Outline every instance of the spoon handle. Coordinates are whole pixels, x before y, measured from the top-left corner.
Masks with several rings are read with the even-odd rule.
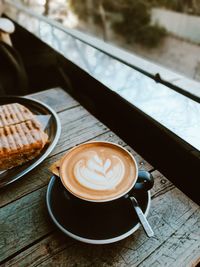
[[[130,199],[133,205],[140,222],[148,237],[150,237],[154,236],[154,233],[150,225],[141,209],[136,199],[132,196],[131,195]]]

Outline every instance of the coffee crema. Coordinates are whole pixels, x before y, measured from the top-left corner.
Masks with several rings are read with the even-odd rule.
[[[74,148],[67,153],[62,160],[60,168],[60,173],[61,179],[64,185],[71,193],[80,198],[91,201],[106,201],[111,200],[123,195],[131,189],[135,182],[137,170],[136,164],[132,156],[126,150],[119,146],[108,142],[92,142],[88,143],[82,144]]]

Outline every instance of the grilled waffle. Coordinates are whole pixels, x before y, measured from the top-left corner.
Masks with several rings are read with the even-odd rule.
[[[6,114],[5,120],[1,120],[2,116],[0,118],[1,125],[5,125],[2,127],[0,127],[0,170],[5,170],[22,164],[34,158],[39,155],[41,151],[47,142],[48,138],[47,134],[43,131],[39,122],[35,119],[33,114],[27,109],[21,105],[17,104],[17,111],[16,109],[16,103],[14,110],[15,112],[13,116],[11,112],[3,113]],[[0,114],[2,115],[1,110],[5,111],[5,106],[0,106]],[[23,113],[24,110],[27,110],[27,112]]]
[[[14,104],[9,104],[0,106],[0,127],[3,127],[19,123],[24,122],[28,120],[30,120],[34,118],[34,116],[32,112],[24,106],[20,104],[16,103],[12,103]]]

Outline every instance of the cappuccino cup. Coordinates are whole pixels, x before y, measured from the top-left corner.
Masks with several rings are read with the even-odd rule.
[[[62,184],[69,193],[70,199],[77,199],[83,201],[97,203],[102,203],[114,201],[125,197],[129,197],[134,191],[143,190],[149,190],[153,185],[153,178],[150,173],[143,171],[138,171],[138,167],[135,158],[131,153],[121,146],[114,143],[103,141],[92,141],[74,147],[65,154],[60,163],[59,169],[59,173]]]

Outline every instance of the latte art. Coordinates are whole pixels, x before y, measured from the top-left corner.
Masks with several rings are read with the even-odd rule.
[[[137,177],[137,167],[134,159],[131,154],[121,147],[112,143],[106,142],[90,142],[78,146],[69,151],[63,158],[60,167],[60,177],[63,184],[68,191],[79,198],[90,201],[101,202],[112,200],[121,196],[128,192],[131,189],[135,182]]]
[[[110,190],[114,188],[120,183],[124,176],[124,172],[125,170],[124,165],[121,159],[115,155],[111,155],[110,158],[109,158],[104,161],[103,160],[95,151],[91,151],[89,154],[88,159],[81,159],[75,164],[74,171],[74,175],[78,182],[82,185],[90,189],[97,190]]]

